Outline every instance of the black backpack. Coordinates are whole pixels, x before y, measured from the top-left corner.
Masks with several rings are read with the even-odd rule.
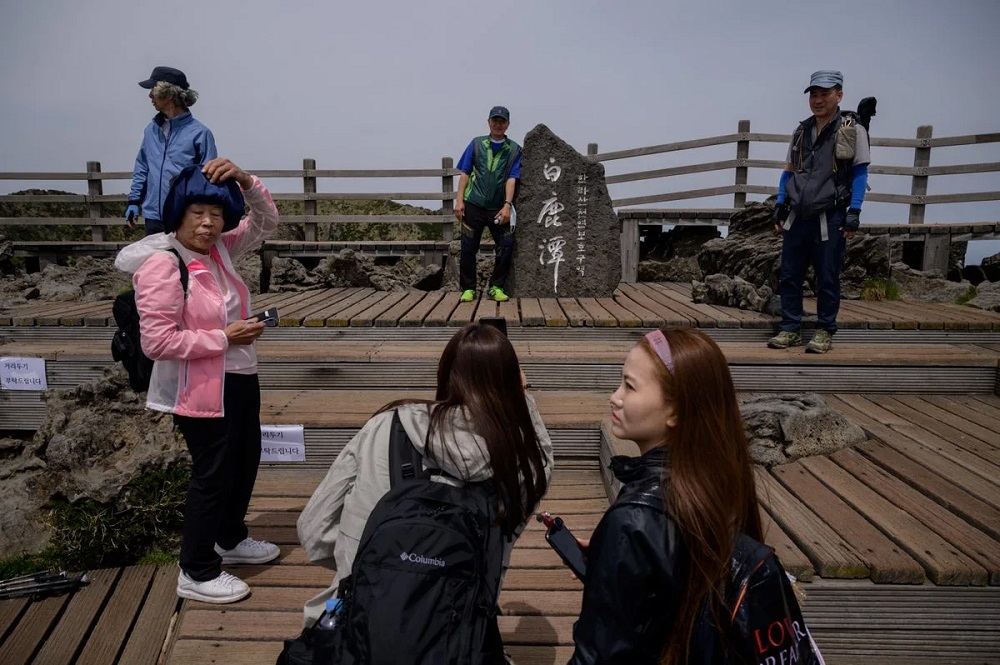
[[[116,296],[111,309],[118,329],[112,340],[111,348],[113,359],[122,363],[128,374],[131,388],[137,392],[148,391],[153,365],[153,361],[142,352],[139,322],[139,314],[136,306],[134,289],[130,288]],[[176,256],[179,264],[181,285],[186,296],[188,285],[188,269],[183,260],[174,248],[167,249]]]
[[[489,481],[456,485],[430,480],[435,476],[450,477],[438,470],[423,470],[421,454],[413,447],[395,412],[390,443],[391,490],[379,500],[368,519],[349,575],[337,588],[343,604],[332,661],[315,660],[316,665],[331,663],[358,665],[479,665],[494,655],[484,653],[483,647],[488,625],[495,620],[502,567],[503,531],[497,523],[496,494]]]

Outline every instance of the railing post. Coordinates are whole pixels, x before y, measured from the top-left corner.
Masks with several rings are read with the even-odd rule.
[[[92,174],[101,173],[101,164],[97,161],[87,161],[88,183],[88,196],[93,197],[100,197],[103,193],[103,182],[101,179],[92,177]],[[94,220],[99,220],[102,216],[101,212],[102,206],[101,202],[92,200],[89,204],[89,217]],[[105,241],[104,226],[100,224],[95,224],[91,226],[92,240],[98,242]]]
[[[735,184],[737,187],[746,185],[748,181],[748,168],[745,164],[749,157],[749,135],[746,140],[738,140],[736,154],[737,165],[735,171]],[[746,191],[738,191],[734,193],[734,207],[738,209],[745,207],[746,203]],[[740,120],[738,123],[738,132],[740,135],[749,134],[750,130],[750,120]]]
[[[588,143],[587,150],[587,156],[593,156],[598,154],[598,143]]]
[[[638,281],[639,245],[640,240],[638,220],[632,217],[621,220],[621,247],[622,269],[621,281],[625,283],[634,283]]]
[[[449,243],[454,237],[454,198],[442,198],[442,214],[444,218],[442,225],[442,240]],[[461,193],[455,193],[454,188],[454,176],[450,174],[454,166],[453,158],[449,157],[442,157],[441,163],[442,171],[442,194],[461,195]]]
[[[303,225],[304,240],[309,241],[316,241],[318,224],[314,222],[310,222]],[[305,194],[316,194],[316,180],[315,176],[304,175],[303,180],[303,188]],[[304,200],[304,215],[309,216],[315,216],[317,213],[317,202],[314,200]],[[303,169],[306,171],[315,171],[317,162],[313,159],[305,158],[303,161]]]
[[[922,146],[915,147],[914,168],[927,168],[930,164],[930,149],[929,140],[932,136],[932,125],[924,125],[917,128],[916,138],[921,141]],[[927,193],[928,181],[928,175],[914,175],[912,178],[911,195],[924,197]],[[908,224],[924,224],[925,203],[910,203]]]

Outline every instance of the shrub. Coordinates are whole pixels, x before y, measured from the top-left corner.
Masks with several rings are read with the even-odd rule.
[[[861,300],[866,301],[901,300],[899,284],[890,279],[878,278],[866,280],[862,285],[860,295]]]

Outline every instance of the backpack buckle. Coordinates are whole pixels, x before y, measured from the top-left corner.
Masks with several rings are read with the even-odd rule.
[[[409,462],[401,464],[401,475],[404,480],[411,479],[415,477],[415,472],[413,464]]]

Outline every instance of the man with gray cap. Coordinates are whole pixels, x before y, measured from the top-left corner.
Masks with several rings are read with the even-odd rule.
[[[454,213],[461,226],[460,283],[462,303],[475,300],[477,279],[476,261],[484,228],[488,228],[495,242],[495,264],[489,281],[488,296],[499,303],[510,299],[503,289],[511,267],[514,238],[511,221],[516,183],[520,176],[521,147],[506,136],[510,118],[509,110],[502,106],[495,106],[490,110],[488,118],[489,134],[475,138],[469,144],[456,166],[461,173]]]
[[[140,214],[144,217],[146,235],[163,232],[163,206],[173,178],[186,166],[203,164],[218,157],[214,136],[208,128],[194,118],[188,109],[198,100],[198,92],[191,90],[184,72],[170,67],[156,66],[149,78],[138,83],[142,88],[150,90],[149,97],[157,113],[146,128],[135,163],[125,219],[128,225],[132,227]]]
[[[870,149],[867,133],[851,114],[841,114],[839,105],[843,97],[843,77],[840,71],[824,70],[813,73],[807,89],[812,116],[801,122],[792,137],[783,171],[780,177],[777,203],[772,219],[776,233],[783,235],[781,261],[780,288],[782,320],[779,333],[768,341],[768,347],[782,349],[803,344],[800,330],[803,307],[803,284],[809,264],[813,266],[816,280],[817,320],[814,336],[806,347],[807,352],[824,353],[830,350],[840,304],[840,275],[847,239],[852,238],[859,227],[861,207],[866,189]]]

